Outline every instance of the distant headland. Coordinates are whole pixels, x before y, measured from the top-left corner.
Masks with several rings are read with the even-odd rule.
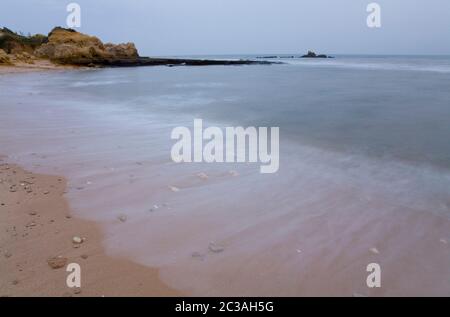
[[[31,35],[25,35],[14,32],[5,27],[0,29],[0,65],[14,66],[23,65],[30,65],[44,62],[57,65],[95,67],[152,66],[162,65],[169,66],[197,66],[220,65],[268,65],[274,63],[267,61],[237,60],[216,60],[194,59],[159,58],[143,57],[139,55],[134,43],[113,44],[109,43],[104,43],[96,37],[84,34],[71,29],[56,27],[46,36],[41,34]]]

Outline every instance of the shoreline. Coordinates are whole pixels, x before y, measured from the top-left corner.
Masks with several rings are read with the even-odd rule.
[[[29,172],[16,165],[7,163],[6,156],[0,156],[0,279],[0,296],[50,296],[54,297],[69,296],[180,296],[179,292],[160,282],[158,269],[150,268],[119,258],[113,258],[105,254],[102,242],[104,234],[98,224],[71,216],[68,202],[64,197],[67,182],[63,177]],[[81,289],[71,289],[66,286],[66,279],[69,273],[64,270],[68,263],[78,263],[81,268]],[[47,260],[55,257],[61,257],[66,266],[59,268],[52,268]],[[86,239],[82,244],[74,244],[72,240],[75,235]]]
[[[90,67],[82,63],[79,65],[58,65],[46,60],[44,60],[30,64],[25,63],[9,65],[0,65],[0,75],[47,71],[54,71],[73,70],[88,69],[90,70],[95,69],[116,68],[139,67],[143,67],[162,66],[171,67],[190,66],[194,67],[207,66],[235,66],[258,65],[267,65],[278,64],[273,62],[264,62],[245,60],[234,61],[228,60],[196,60],[174,59],[142,58],[138,62],[134,61],[129,62],[127,61],[121,61],[124,63],[114,64],[97,65],[94,67]]]
[[[86,67],[63,65],[58,65],[46,60],[40,60],[33,63],[34,64],[22,63],[18,63],[11,65],[0,65],[0,75],[5,75],[23,73],[37,72],[46,71],[57,71],[68,70],[83,69]]]

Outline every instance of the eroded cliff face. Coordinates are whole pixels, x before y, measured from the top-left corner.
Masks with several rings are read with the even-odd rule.
[[[10,65],[17,61],[32,63],[36,59],[46,59],[59,64],[82,65],[86,66],[107,65],[136,62],[139,57],[137,49],[133,43],[116,44],[108,43],[104,44],[101,40],[94,36],[90,36],[71,29],[56,27],[46,36],[42,35],[26,36],[16,33],[6,28],[0,29],[0,64]]]
[[[8,54],[2,49],[0,49],[0,65],[11,65],[12,63],[12,62]]]
[[[56,27],[49,33],[47,42],[34,50],[34,55],[40,58],[47,58],[57,63],[81,65],[96,64],[113,63],[117,60],[126,59],[137,59],[139,56],[134,44],[130,43],[116,45],[111,43],[103,44],[101,40],[96,37],[80,33],[70,29]]]

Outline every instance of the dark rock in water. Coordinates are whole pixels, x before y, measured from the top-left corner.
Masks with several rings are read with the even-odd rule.
[[[135,61],[137,65],[132,65],[132,63],[128,66],[155,66],[160,65],[181,66],[215,66],[243,65],[268,65],[276,63],[265,61],[239,60],[214,60],[192,59],[168,59],[160,58],[140,57]],[[125,66],[123,65],[117,65],[120,66]],[[116,66],[115,64],[111,66]]]
[[[301,56],[303,58],[333,58],[324,54],[316,54],[316,53],[312,51],[307,51],[309,52],[305,55]]]

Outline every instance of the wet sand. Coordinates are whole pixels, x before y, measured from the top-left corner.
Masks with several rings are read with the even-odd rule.
[[[47,60],[42,60],[38,59],[31,63],[17,62],[13,65],[0,65],[0,75],[36,72],[47,71],[55,71],[68,70],[81,69],[84,67],[74,66],[70,66],[58,65],[51,62]]]
[[[175,296],[180,294],[162,283],[159,279],[157,270],[133,263],[125,259],[109,257],[105,253],[102,245],[103,233],[97,224],[72,217],[68,203],[64,196],[66,189],[66,181],[63,177],[31,173],[15,165],[6,163],[2,157],[0,162],[0,296]],[[68,273],[64,270],[68,263],[78,263],[81,268],[81,289],[74,289],[67,287],[66,280]],[[65,267],[53,268],[48,264],[48,260],[55,257],[60,257],[67,260]],[[77,246],[72,240],[74,236],[84,237],[85,241]]]
[[[364,196],[366,210],[348,210],[347,214],[325,212],[362,199],[361,193],[354,188],[329,186],[327,198],[302,197],[302,201],[292,203],[294,208],[275,213],[255,209],[255,205],[241,199],[239,208],[211,216],[209,212],[214,208],[206,202],[203,209],[181,214],[182,207],[174,201],[151,212],[152,218],[136,220],[137,214],[110,214],[107,223],[98,224],[73,217],[64,195],[68,189],[63,177],[28,172],[15,165],[6,163],[7,157],[0,160],[0,277],[0,296],[176,296],[182,294],[206,296],[404,296],[446,295],[448,291],[447,266],[450,249],[448,235],[450,224],[448,218],[401,206],[388,206],[382,197]],[[192,174],[190,178],[177,185],[180,192],[172,192],[171,188],[165,189],[184,202],[199,199],[195,190],[209,190],[224,183],[244,183],[253,177],[243,171],[233,174],[208,172],[201,174]],[[47,262],[49,258],[62,256],[68,263],[79,263],[82,269],[82,290],[70,289],[65,284],[67,274],[64,268],[52,269]],[[382,266],[382,289],[370,289],[366,287],[366,265],[375,262]],[[76,200],[87,200],[87,205],[94,205],[98,201],[94,196],[120,195],[120,191],[111,182],[109,191],[86,192]],[[75,235],[87,239],[79,245],[71,242]],[[122,199],[124,206],[133,206],[132,200]],[[298,211],[310,209],[310,213],[300,215]],[[154,263],[159,270],[150,268],[147,263]],[[167,285],[175,285],[180,291],[170,289]],[[248,209],[249,216],[239,211]]]

